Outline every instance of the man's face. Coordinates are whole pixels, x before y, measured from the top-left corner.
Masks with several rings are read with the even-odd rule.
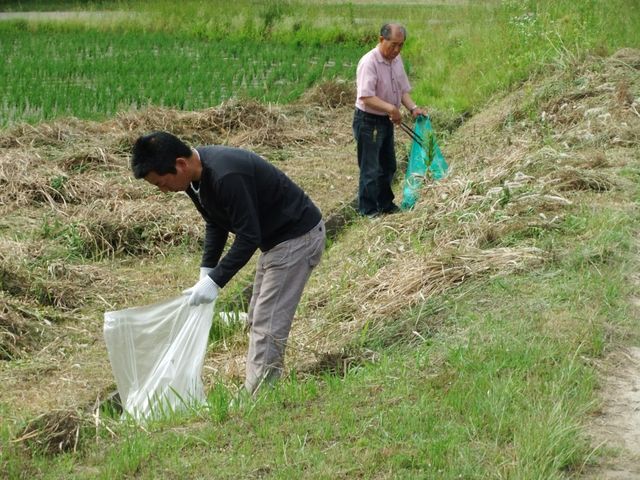
[[[159,188],[163,193],[170,192],[175,192],[186,191],[190,184],[190,180],[183,168],[181,168],[179,162],[176,163],[176,174],[168,173],[170,174],[160,175],[153,171],[143,178],[151,184]]]
[[[380,42],[379,44],[380,50],[382,54],[385,59],[390,61],[397,57],[403,47],[405,38],[401,30],[399,29],[393,29],[390,37],[388,40],[381,36],[379,38]]]
[[[151,172],[143,178],[151,184],[154,185],[164,193],[169,192],[175,192],[184,191],[188,188],[189,182],[185,182],[179,173],[173,174],[158,175],[156,172]]]

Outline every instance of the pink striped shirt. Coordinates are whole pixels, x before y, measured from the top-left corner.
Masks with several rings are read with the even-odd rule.
[[[411,87],[406,74],[400,54],[390,62],[383,57],[377,46],[361,58],[357,67],[357,94],[356,107],[363,111],[374,114],[387,116],[387,113],[365,107],[362,97],[375,96],[400,108],[402,95],[411,91]]]

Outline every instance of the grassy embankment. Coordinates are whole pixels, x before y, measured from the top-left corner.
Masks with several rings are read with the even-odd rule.
[[[444,149],[456,174],[441,186],[427,190],[417,211],[375,223],[355,222],[336,240],[310,285],[300,317],[323,319],[326,336],[341,348],[343,362],[314,375],[294,373],[254,405],[229,411],[230,392],[221,384],[209,390],[209,410],[189,419],[170,419],[144,429],[103,419],[97,428],[83,425],[79,452],[52,457],[26,454],[8,439],[20,425],[3,425],[2,469],[10,477],[70,478],[137,476],[144,478],[244,478],[254,476],[277,478],[563,478],[579,471],[595,457],[582,428],[596,406],[597,362],[618,345],[638,341],[629,299],[638,289],[629,279],[636,266],[634,243],[638,220],[638,150],[630,141],[637,137],[629,127],[591,130],[580,121],[587,106],[578,104],[586,90],[613,114],[611,122],[634,121],[624,92],[639,96],[637,74],[631,69],[626,83],[614,76],[598,76],[606,70],[601,61],[580,68],[582,53],[631,45],[626,21],[638,21],[633,15],[607,17],[601,2],[544,4],[532,18],[522,2],[496,10],[446,9],[455,25],[465,25],[454,42],[462,49],[444,48],[454,28],[442,29],[447,35],[434,42],[442,67],[430,70],[423,58],[419,33],[406,50],[417,79],[416,99],[456,113],[477,109],[489,96],[553,62],[557,69],[552,80],[527,84],[518,97],[497,110],[496,121],[483,127],[482,120],[452,135]],[[575,119],[560,107],[562,101],[580,108]],[[443,273],[429,283],[430,261]],[[354,326],[341,344],[340,323]],[[612,79],[615,91],[597,90]],[[522,36],[531,29],[530,42],[522,48]],[[486,17],[498,22],[490,25],[476,19]],[[437,84],[452,90],[429,91]],[[412,20],[422,10],[411,6]],[[417,281],[417,289],[405,288],[410,281]],[[545,123],[542,113],[557,115]],[[605,38],[600,22],[608,24]],[[459,268],[462,276],[450,277]]]

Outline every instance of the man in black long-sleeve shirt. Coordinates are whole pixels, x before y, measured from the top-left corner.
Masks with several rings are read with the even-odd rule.
[[[282,172],[256,154],[242,149],[219,146],[210,146],[193,149],[172,134],[165,132],[155,132],[138,138],[133,148],[131,167],[136,178],[143,178],[164,192],[187,192],[206,222],[204,250],[200,271],[200,279],[188,292],[191,305],[215,301],[219,291],[249,260],[257,249],[261,249],[248,314],[248,322],[251,330],[246,372],[245,388],[253,394],[262,383],[277,379],[282,371],[286,344],[294,314],[311,271],[319,263],[325,244],[325,230],[320,211],[303,191]],[[230,232],[236,236],[225,257],[221,257]]]

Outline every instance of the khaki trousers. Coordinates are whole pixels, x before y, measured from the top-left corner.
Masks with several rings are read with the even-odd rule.
[[[262,384],[273,382],[281,376],[284,364],[285,349],[295,312],[305,286],[313,269],[320,261],[325,246],[326,234],[323,220],[304,235],[281,243],[260,255],[257,264],[252,296],[249,307],[248,324],[250,331],[249,347],[247,356],[245,388],[250,393],[255,393]]]

